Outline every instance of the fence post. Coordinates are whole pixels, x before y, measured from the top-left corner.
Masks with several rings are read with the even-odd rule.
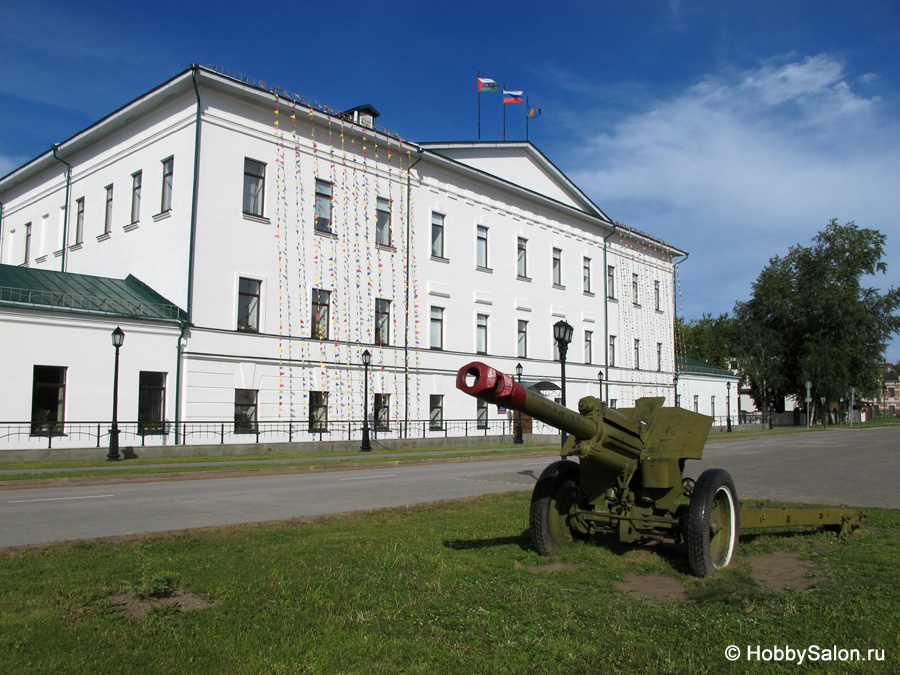
[[[99,450],[100,445],[100,441],[101,425],[102,424],[98,423],[97,428],[97,446],[96,446]]]
[[[224,444],[224,423],[220,423],[220,444]]]

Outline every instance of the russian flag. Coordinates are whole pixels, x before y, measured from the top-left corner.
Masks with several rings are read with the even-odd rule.
[[[522,103],[523,99],[523,91],[508,91],[504,90],[503,94],[504,96],[503,103]]]
[[[478,92],[494,92],[499,91],[499,84],[495,81],[489,78],[482,78],[478,77]]]

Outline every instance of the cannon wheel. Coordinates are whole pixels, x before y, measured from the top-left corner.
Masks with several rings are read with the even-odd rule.
[[[548,556],[561,548],[574,539],[585,539],[587,535],[571,528],[568,522],[569,508],[580,501],[580,466],[574,462],[562,460],[554,462],[545,468],[538,480],[532,495],[530,511],[530,533],[533,546],[540,555]]]
[[[729,473],[722,469],[708,469],[700,475],[694,487],[688,508],[685,538],[691,572],[698,577],[705,577],[730,564],[735,558],[739,533],[739,506],[733,481]]]

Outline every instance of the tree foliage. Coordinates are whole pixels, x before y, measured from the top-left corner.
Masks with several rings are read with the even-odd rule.
[[[685,322],[680,318],[676,319],[676,333],[683,354],[722,369],[729,369],[734,359],[734,321],[725,313],[715,318],[710,314],[703,314],[702,319]]]
[[[882,260],[886,238],[880,231],[858,227],[853,221],[841,226],[835,218],[813,239],[811,247],[793,246],[785,257],[773,257],[754,283],[750,300],[736,304],[734,312],[735,352],[740,366],[750,383],[752,396],[759,406],[764,405],[768,389],[776,397],[792,395],[802,402],[806,394],[805,381],[812,381],[814,401],[824,396],[829,402],[847,398],[851,386],[857,387],[862,395],[874,393],[879,382],[879,362],[891,335],[900,331],[900,289],[892,288],[883,293],[862,284],[862,277],[886,272],[887,266]]]

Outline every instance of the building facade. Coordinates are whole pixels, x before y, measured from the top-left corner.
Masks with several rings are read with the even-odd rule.
[[[454,389],[458,368],[477,358],[511,374],[521,362],[524,383],[559,382],[560,362],[552,325],[564,319],[575,329],[566,357],[568,399],[600,394],[614,406],[626,407],[642,396],[662,396],[674,404],[674,270],[683,251],[610,219],[530,143],[411,143],[374,126],[377,110],[367,105],[344,113],[323,109],[281,89],[271,90],[209,68],[194,66],[0,180],[0,261],[1,265],[120,280],[135,276],[182,311],[174,327],[154,345],[122,349],[124,398],[120,418],[137,421],[141,371],[165,373],[165,405],[158,443],[209,442],[209,434],[231,442],[246,434],[272,434],[270,441],[358,436],[365,414],[379,433],[394,436],[508,431],[509,412],[486,406]],[[42,311],[56,338],[33,338],[2,313],[4,358],[28,362],[0,396],[0,418],[10,421],[32,420],[34,382],[27,367],[78,362],[79,354],[57,352],[58,334],[75,329],[68,313]],[[109,384],[100,372],[95,389],[66,385],[67,422],[108,419]],[[98,359],[113,360],[107,336],[99,335]]]

